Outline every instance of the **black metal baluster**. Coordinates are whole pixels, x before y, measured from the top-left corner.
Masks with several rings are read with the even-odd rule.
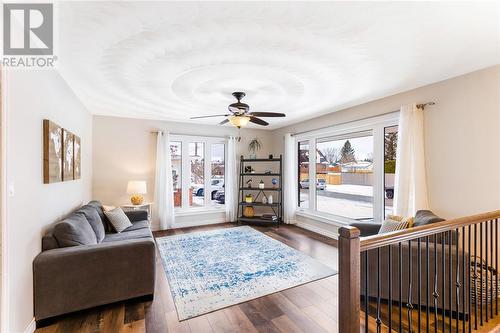
[[[465,268],[466,270],[465,261],[465,227],[462,227],[462,332],[465,333],[466,329],[466,313],[465,309],[466,305],[465,284]]]
[[[474,224],[474,269],[473,274],[474,286],[473,290],[474,296],[474,309],[475,307],[474,316],[475,320],[474,321],[474,329],[477,330],[478,328],[478,304],[477,285],[477,281],[478,277],[477,272],[477,241],[478,243],[477,234],[477,224]]]
[[[495,306],[495,315],[498,315],[498,290],[499,286],[498,281],[499,270],[498,261],[498,242],[499,238],[498,231],[498,219],[495,219],[495,240],[496,238],[495,245],[495,260],[496,278],[495,301],[496,305]]]
[[[402,244],[400,241],[398,244],[398,253],[399,257],[398,270],[398,278],[399,298],[399,332],[402,333]]]
[[[368,259],[368,251],[365,251],[364,255],[365,263],[364,261],[365,269],[365,319],[365,332],[368,333],[368,326],[369,306],[369,289],[368,282],[369,278]]]
[[[429,307],[430,309],[429,302],[429,281],[430,277],[429,262],[429,236],[426,236],[426,332],[430,332],[429,313]]]
[[[452,313],[453,309],[452,304],[452,274],[453,276],[452,267],[452,245],[453,241],[452,234],[452,230],[448,231],[448,257],[449,271],[448,278],[449,276],[448,283],[448,301],[449,299],[448,308],[449,306],[448,312],[449,316],[448,318],[449,326],[449,330],[451,333],[452,329]]]
[[[480,280],[480,285],[481,291],[479,297],[480,295],[480,325],[483,326],[483,296],[482,292],[483,280],[483,271],[482,273],[483,267],[482,259],[483,257],[483,223],[480,223],[480,272],[479,276]]]
[[[417,240],[417,262],[418,260],[417,266],[417,270],[418,292],[417,296],[418,306],[418,320],[417,318],[418,324],[418,332],[420,333],[421,331],[421,291],[422,287],[421,282],[421,240],[419,237]]]
[[[388,317],[389,324],[388,329],[389,332],[393,331],[392,330],[392,247],[390,244],[388,247]]]
[[[438,260],[437,253],[437,234],[435,234],[434,237],[434,243],[433,241],[434,247],[434,287],[433,296],[434,304],[433,302],[434,308],[434,329],[435,333],[437,333],[438,329],[438,300],[439,296],[438,291],[438,275],[437,264]]]
[[[494,245],[494,232],[493,234],[494,221],[492,220],[488,222],[490,222],[490,229],[489,227],[490,235],[490,266],[493,266],[494,251],[493,253],[494,248],[493,243]],[[490,274],[491,283],[490,290],[490,317],[492,320],[494,316],[493,313],[493,299],[494,301],[493,294],[493,270],[489,270]]]
[[[445,254],[445,243],[446,235],[444,231],[441,235],[442,258],[442,332],[445,332],[446,326],[446,322],[445,318],[446,312],[446,288],[445,277],[446,273]]]
[[[485,271],[486,275],[485,278],[486,282],[485,305],[486,306],[485,311],[485,318],[486,324],[489,320],[488,315],[488,287],[489,283],[488,278],[488,265],[489,261],[488,250],[488,239],[489,221],[486,221],[485,224],[485,260],[486,264]]]
[[[456,289],[455,294],[455,301],[456,321],[455,319],[456,327],[456,333],[460,332],[459,331],[459,316],[460,294],[460,279],[459,281],[460,276],[459,263],[459,235],[458,230],[455,230],[456,238],[455,248],[456,264],[456,278],[455,285]]]
[[[468,227],[468,263],[467,267],[468,283],[468,293],[467,291],[468,299],[468,321],[469,333],[473,332],[472,331],[471,308],[471,276],[470,272],[471,264],[471,234],[472,230],[470,224]]]
[[[380,308],[380,290],[381,286],[380,271],[380,248],[377,248],[377,311],[376,315],[377,333],[381,333],[381,327]]]
[[[409,275],[408,282],[408,294],[407,311],[408,322],[409,332],[413,331],[412,330],[412,312],[413,308],[412,299],[412,255],[411,240],[409,240],[408,243],[408,257],[409,255],[408,262]]]

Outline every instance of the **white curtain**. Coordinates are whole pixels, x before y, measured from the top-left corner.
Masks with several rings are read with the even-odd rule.
[[[423,110],[418,109],[415,104],[411,104],[401,106],[399,120],[397,151],[396,164],[395,187],[394,204],[395,214],[403,216],[414,216],[417,210],[422,209],[428,209],[428,202],[425,163],[424,140]]]
[[[293,223],[294,221],[297,204],[297,193],[298,189],[297,178],[297,172],[296,149],[294,137],[288,132],[285,136],[284,162],[283,163],[284,172],[283,179],[283,197],[284,219],[284,223]]]
[[[159,131],[157,135],[156,169],[155,178],[155,205],[154,205],[160,230],[163,230],[171,228],[175,220],[173,189],[172,169],[170,149],[169,138],[168,132],[163,132]]]
[[[225,179],[225,198],[226,220],[228,222],[233,222],[237,220],[238,196],[238,162],[236,150],[237,139],[234,137],[229,137],[227,140],[226,172]]]

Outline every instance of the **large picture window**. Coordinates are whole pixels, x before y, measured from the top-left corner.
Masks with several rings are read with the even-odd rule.
[[[378,117],[340,125],[329,128],[297,135],[298,187],[298,213],[311,214],[334,221],[345,223],[356,221],[381,221],[388,214],[392,213],[392,202],[394,190],[394,175],[397,135],[397,112]]]
[[[317,144],[319,159],[316,164],[316,205],[319,212],[338,215],[357,220],[373,220],[373,136],[371,132],[351,133],[343,136],[318,139]]]
[[[225,138],[219,138],[177,135],[171,135],[170,141],[172,164],[172,173],[174,188],[174,206],[178,209],[187,209],[205,207],[209,206],[215,208],[224,207],[225,145]]]

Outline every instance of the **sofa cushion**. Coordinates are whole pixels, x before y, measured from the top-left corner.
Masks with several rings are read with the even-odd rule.
[[[104,213],[108,218],[114,229],[119,233],[131,226],[132,226],[132,224],[127,216],[123,211],[121,208],[117,208],[111,211],[105,211]]]
[[[103,243],[118,241],[145,238],[152,238],[152,234],[149,228],[141,228],[139,229],[124,231],[120,233],[107,233],[103,241]]]
[[[135,230],[144,229],[149,229],[149,224],[147,220],[143,220],[145,221],[141,221],[135,222],[129,227],[122,232],[127,232]]]
[[[101,218],[95,206],[85,205],[74,213],[79,213],[83,214],[91,226],[96,235],[97,241],[99,243],[104,239],[105,235],[105,230],[104,223]]]
[[[59,247],[66,247],[82,245],[88,245],[97,244],[97,240],[96,235],[89,223],[83,214],[73,214],[55,225],[53,234],[58,243]]]
[[[90,201],[87,205],[89,205],[95,207],[104,224],[106,232],[112,232],[113,230],[112,226],[110,222],[106,216],[105,216],[102,203],[100,201],[92,200],[94,201]]]
[[[416,213],[414,221],[413,226],[414,227],[425,225],[438,222],[444,221],[446,220],[434,214],[432,211],[428,210],[420,210],[416,212]]]

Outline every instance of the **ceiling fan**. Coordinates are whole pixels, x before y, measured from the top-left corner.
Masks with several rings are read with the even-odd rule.
[[[214,117],[226,117],[228,118],[219,123],[219,125],[223,125],[229,122],[234,126],[240,128],[246,126],[250,122],[260,125],[265,126],[269,125],[269,123],[259,118],[260,117],[283,117],[287,116],[283,113],[267,112],[249,112],[249,105],[241,102],[241,99],[247,95],[243,92],[233,92],[232,94],[238,101],[229,105],[228,110],[232,113],[225,114],[202,116],[192,117],[189,119],[194,119]]]

